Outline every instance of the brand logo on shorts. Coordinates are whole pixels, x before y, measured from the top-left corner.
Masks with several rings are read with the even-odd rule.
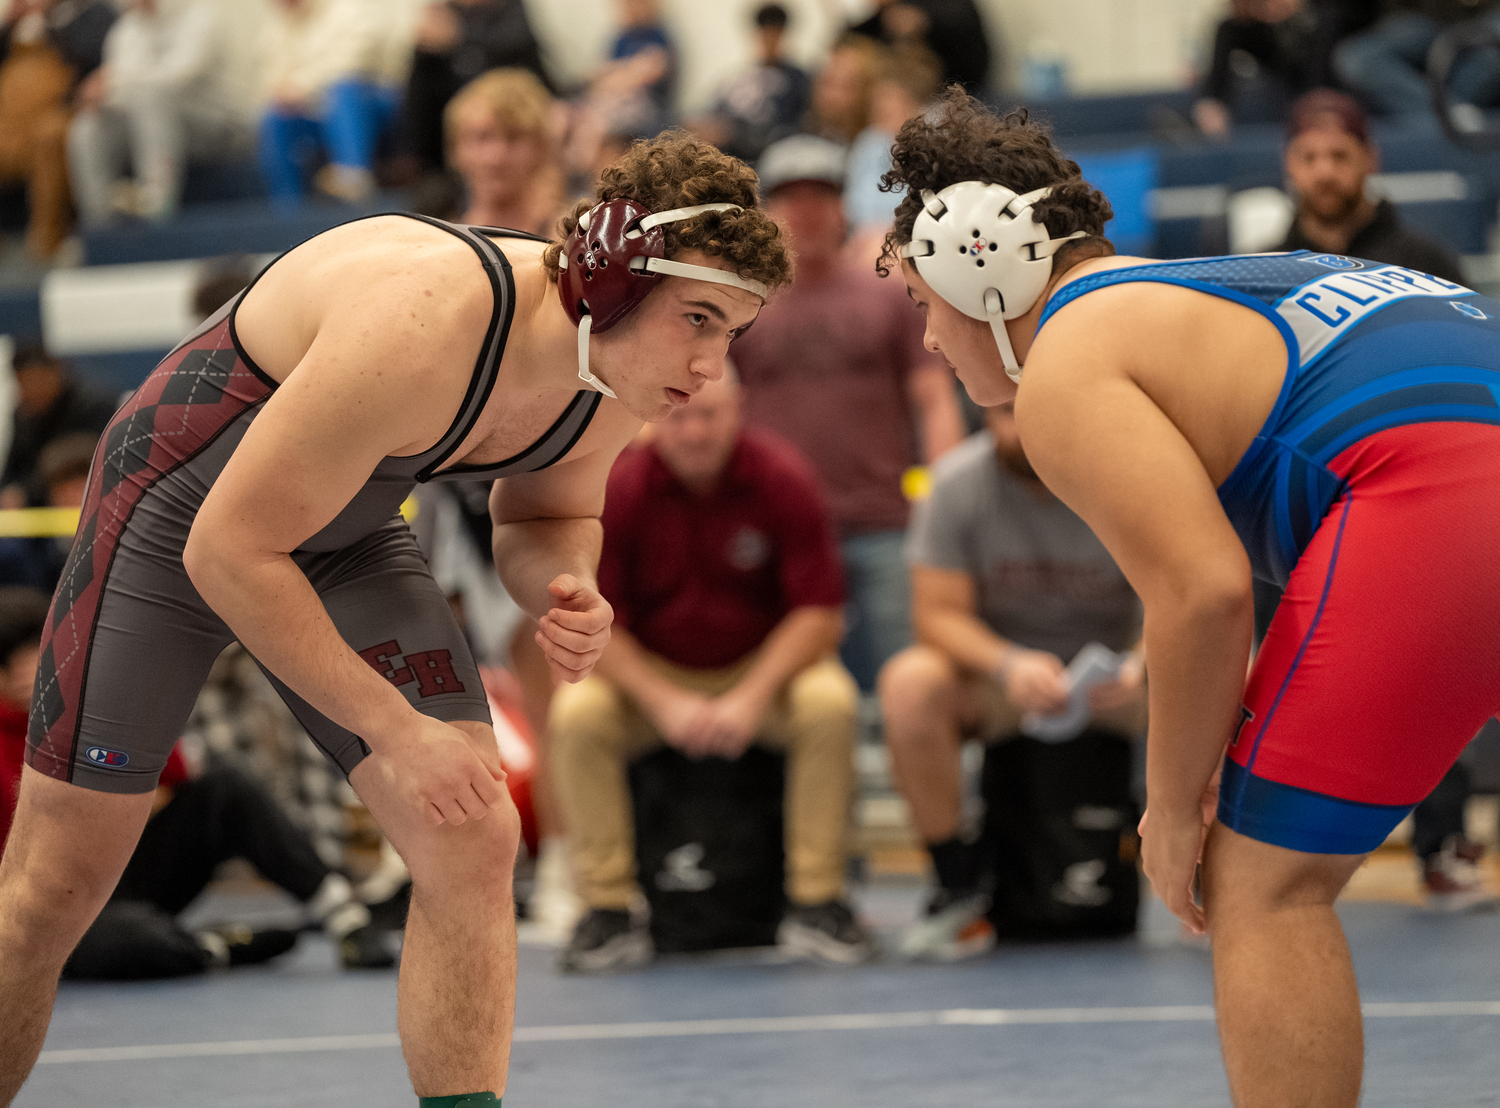
[[[1454,309],[1464,315],[1476,320],[1485,320],[1490,318],[1485,312],[1476,306],[1462,301],[1455,300],[1449,302]]]
[[[1325,254],[1312,257],[1306,260],[1331,269],[1344,270],[1363,268],[1363,263],[1357,260],[1335,254]]]
[[[94,764],[108,768],[117,769],[124,768],[131,760],[126,752],[94,746],[88,748],[85,752],[85,757]]]

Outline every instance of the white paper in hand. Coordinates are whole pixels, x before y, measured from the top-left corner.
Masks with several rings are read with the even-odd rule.
[[[1089,693],[1094,687],[1118,679],[1126,655],[1117,653],[1097,642],[1088,642],[1077,654],[1064,671],[1063,681],[1069,692],[1068,706],[1063,712],[1053,715],[1029,713],[1022,718],[1021,728],[1022,734],[1047,742],[1063,742],[1073,739],[1084,731],[1090,718]]]

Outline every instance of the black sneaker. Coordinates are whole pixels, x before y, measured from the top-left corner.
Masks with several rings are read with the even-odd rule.
[[[294,930],[272,929],[253,930],[244,924],[226,924],[198,933],[196,937],[199,943],[209,954],[213,965],[221,967],[235,967],[260,964],[290,951],[298,941],[298,932]]]
[[[876,945],[872,936],[856,919],[851,909],[844,901],[835,899],[819,905],[791,904],[778,929],[777,943],[792,954],[835,965],[856,965],[870,960],[876,955]]]
[[[653,959],[654,951],[649,932],[644,925],[636,923],[627,911],[604,909],[591,909],[578,923],[568,944],[560,953],[557,967],[564,972],[599,974],[624,971],[644,967]]]
[[[388,944],[383,930],[372,924],[367,924],[348,933],[337,943],[340,962],[344,969],[386,969],[396,964],[396,958]]]

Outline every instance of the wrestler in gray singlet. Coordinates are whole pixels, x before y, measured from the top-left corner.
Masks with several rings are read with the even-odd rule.
[[[41,773],[100,791],[137,794],[153,788],[213,662],[235,636],[199,595],[184,569],[182,555],[197,509],[277,384],[249,360],[235,335],[234,317],[242,292],[167,356],[113,419],[96,451],[75,543],[55,596],[44,636],[30,722],[27,762]],[[291,555],[314,587],[343,639],[408,697],[417,710],[441,721],[491,721],[478,671],[459,627],[398,510],[417,483],[435,479],[487,480],[546,468],[563,458],[582,436],[601,401],[599,392],[579,392],[541,439],[508,460],[489,466],[442,467],[470,433],[493,389],[514,311],[514,284],[509,264],[495,243],[472,229],[414,215],[462,238],[478,253],[493,288],[495,308],[463,405],[442,440],[421,455],[385,458],[338,516]],[[370,751],[360,738],[323,716],[268,672],[271,681],[318,745],[347,775]],[[483,229],[498,236],[532,238],[514,231]]]

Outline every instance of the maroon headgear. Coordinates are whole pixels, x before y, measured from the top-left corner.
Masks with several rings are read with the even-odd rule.
[[[764,284],[718,268],[676,262],[665,258],[665,236],[661,224],[687,219],[709,211],[741,210],[739,205],[728,203],[701,204],[654,214],[635,200],[620,198],[598,204],[582,217],[564,245],[560,258],[559,295],[568,318],[579,326],[579,378],[610,397],[616,395],[588,370],[588,338],[590,331],[601,332],[615,325],[643,301],[661,276],[676,275],[738,287],[765,299],[768,290]]]

